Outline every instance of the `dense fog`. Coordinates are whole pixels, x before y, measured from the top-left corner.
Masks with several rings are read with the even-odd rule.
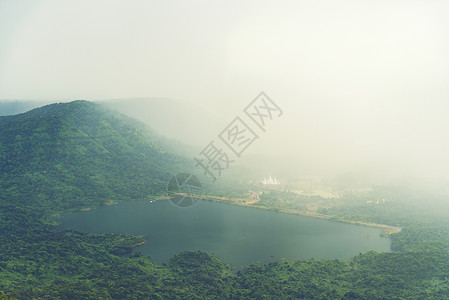
[[[1,2],[0,7],[0,34],[3,47],[0,51],[0,98],[4,100],[34,100],[40,103],[84,99],[92,101],[107,101],[114,107],[145,122],[162,134],[185,143],[201,147],[217,136],[262,90],[283,109],[282,117],[273,121],[268,130],[245,152],[245,156],[256,154],[270,157],[269,162],[303,173],[325,174],[356,173],[396,179],[400,177],[420,177],[435,178],[442,183],[448,183],[448,150],[447,127],[449,60],[447,54],[449,49],[447,12],[449,7],[446,1],[379,1],[371,2],[349,1],[282,2],[254,1],[215,3],[197,0],[193,6],[181,1],[165,3],[134,1],[132,5],[123,2],[83,1],[70,2],[37,1],[33,2]]]

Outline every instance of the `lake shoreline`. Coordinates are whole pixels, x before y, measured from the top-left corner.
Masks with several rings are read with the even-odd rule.
[[[221,258],[235,268],[256,263],[264,264],[285,259],[336,259],[347,260],[356,255],[368,251],[391,252],[391,240],[380,235],[379,226],[349,226],[353,225],[373,225],[369,224],[342,222],[336,223],[328,217],[300,213],[296,210],[267,208],[258,203],[246,203],[233,198],[232,202],[228,199],[212,199],[203,196],[203,202],[185,209],[178,208],[165,198],[157,200],[141,199],[121,202],[117,200],[116,205],[100,205],[89,211],[81,211],[65,214],[59,221],[60,225],[57,230],[73,230],[89,232],[95,234],[121,234],[130,235],[123,246],[126,253],[122,251],[124,256],[137,257],[141,255],[150,255],[156,264],[165,263],[173,256],[183,251],[192,251],[199,250],[214,254]],[[306,216],[314,218],[301,218],[301,216]],[[235,205],[220,205],[225,203]]]
[[[402,228],[395,226],[388,225],[362,221],[350,220],[345,219],[317,213],[316,212],[295,210],[293,209],[268,207],[252,204],[248,204],[240,203],[222,199],[212,196],[203,196],[201,200],[209,201],[226,204],[239,206],[259,209],[290,214],[307,217],[331,221],[363,226],[381,229],[381,236],[388,237],[392,234],[400,232]]]
[[[261,206],[256,203],[250,203],[246,204],[241,202],[234,201],[230,201],[222,197],[214,196],[202,196],[200,200],[208,201],[237,206],[253,208],[289,214],[331,221],[345,223],[349,224],[381,229],[380,235],[384,237],[388,237],[392,234],[398,233],[403,229],[396,226],[363,221],[349,220],[328,215],[326,215],[310,211],[304,211],[292,209],[284,208],[280,208]],[[117,201],[110,200],[104,204],[108,206],[113,205],[121,203],[121,201]],[[86,208],[78,209],[81,211],[89,211],[98,207],[88,207]],[[159,198],[156,200],[169,200],[168,196],[167,198]],[[155,199],[151,199],[150,201],[155,201]]]

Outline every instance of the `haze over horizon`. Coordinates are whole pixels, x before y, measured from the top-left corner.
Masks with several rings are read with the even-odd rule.
[[[1,1],[0,9],[0,99],[24,99],[56,102],[83,99],[94,101],[140,97],[174,99],[173,105],[196,120],[185,118],[182,122],[196,124],[199,117],[207,125],[182,135],[197,145],[208,144],[261,91],[265,92],[284,110],[284,115],[270,124],[270,128],[249,148],[247,153],[273,155],[285,160],[294,157],[290,165],[297,168],[306,164],[320,172],[334,173],[353,170],[405,176],[419,174],[447,177],[449,168],[447,131],[449,123],[446,113],[449,108],[449,19],[449,3],[445,1],[327,1],[310,2],[230,1],[173,1],[169,2],[133,1],[133,5],[118,1]],[[136,115],[155,106],[150,103],[127,109],[129,114]],[[171,116],[167,107],[167,118],[173,118],[171,133],[180,125],[179,110]]]

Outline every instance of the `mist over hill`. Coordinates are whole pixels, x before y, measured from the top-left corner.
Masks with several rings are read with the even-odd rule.
[[[55,205],[67,208],[93,203],[100,204],[112,199],[117,200],[143,198],[163,193],[170,178],[177,170],[185,169],[190,161],[170,151],[174,145],[171,141],[157,134],[145,125],[135,120],[87,101],[76,101],[68,103],[51,104],[19,115],[0,117],[0,186],[4,194],[13,196],[20,193],[48,205]]]
[[[27,112],[28,111],[35,108],[50,104],[52,102],[48,101],[41,101],[19,100],[0,100],[0,116],[5,116],[14,115]]]

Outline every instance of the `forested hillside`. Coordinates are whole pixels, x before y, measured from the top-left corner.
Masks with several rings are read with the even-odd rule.
[[[67,209],[91,204],[95,205],[104,204],[108,199],[119,200],[143,198],[160,194],[165,191],[166,183],[175,172],[184,166],[187,160],[167,152],[167,142],[140,123],[124,116],[104,109],[98,105],[85,101],[76,101],[71,103],[53,104],[14,116],[0,117],[0,187],[5,195],[21,198],[25,197],[38,201],[41,206],[62,208]]]

